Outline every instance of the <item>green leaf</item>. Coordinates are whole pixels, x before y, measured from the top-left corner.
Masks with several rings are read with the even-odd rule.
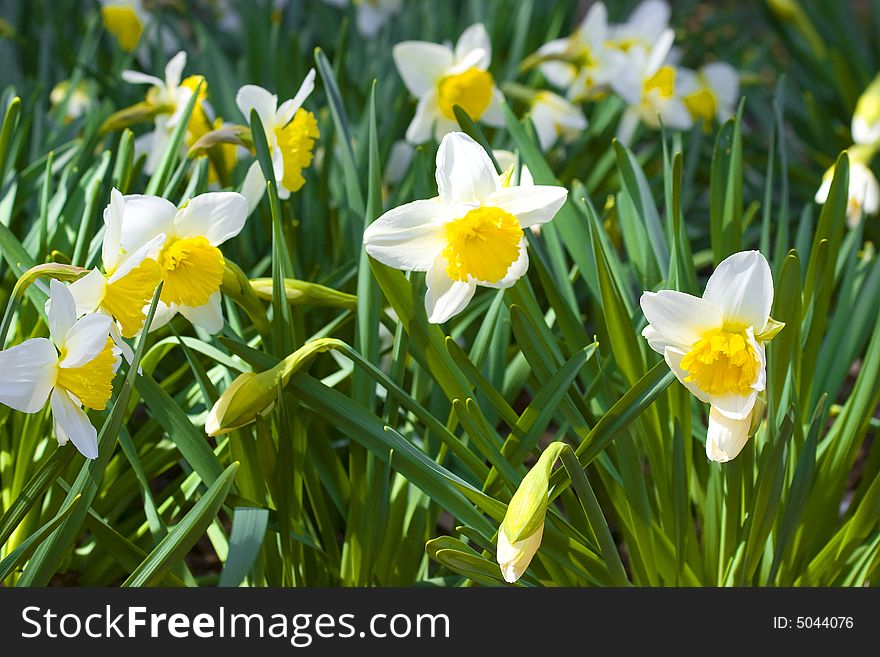
[[[0,562],[0,581],[4,580],[11,573],[36,549],[45,538],[69,516],[80,500],[80,496],[75,496],[67,507],[52,519],[23,541]]]
[[[229,552],[221,574],[219,586],[224,587],[239,587],[254,563],[262,546],[264,539],[269,517],[269,510],[257,508],[238,507],[234,509],[231,533],[229,539]]]
[[[188,552],[203,535],[215,518],[232,486],[239,463],[234,462],[216,479],[193,507],[122,584],[123,587],[142,587],[156,585],[168,571],[182,561]]]

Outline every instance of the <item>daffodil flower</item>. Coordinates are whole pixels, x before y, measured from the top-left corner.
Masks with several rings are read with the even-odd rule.
[[[92,102],[90,84],[86,80],[82,80],[71,90],[71,80],[65,80],[60,82],[51,90],[49,98],[54,110],[67,98],[67,103],[64,109],[64,122],[69,123],[80,117],[91,108]]]
[[[246,120],[250,121],[251,111],[256,110],[267,138],[279,197],[286,200],[292,192],[300,190],[306,181],[301,173],[311,165],[315,141],[320,135],[314,114],[301,107],[314,88],[315,70],[311,69],[294,97],[279,105],[277,96],[257,85],[246,85],[240,88],[236,97],[236,103]],[[258,163],[254,162],[247,174],[248,179],[243,188],[251,210],[258,203],[265,188],[265,182]]]
[[[121,231],[126,209],[125,197],[115,187],[111,192],[111,201],[104,211],[104,231],[102,247],[103,272],[96,267],[81,278],[71,283],[69,289],[75,302],[77,316],[99,312],[109,315],[117,321],[110,325],[110,335],[129,363],[133,355],[131,349],[122,338],[131,338],[139,333],[146,318],[145,311],[160,280],[158,263],[149,255],[158,252],[165,240],[165,234],[159,234],[132,253],[126,253],[121,247]]]
[[[668,3],[663,0],[644,0],[633,11],[624,23],[615,25],[609,29],[608,38],[608,46],[625,52],[636,46],[649,51],[669,25],[670,9]]]
[[[508,288],[527,272],[528,258],[524,228],[550,221],[566,200],[567,189],[555,186],[507,187],[486,153],[475,141],[463,133],[453,131],[442,139],[437,156],[436,174],[439,196],[428,200],[418,200],[388,211],[369,226],[363,235],[367,253],[384,264],[407,271],[425,271],[427,284],[425,306],[430,323],[442,323],[463,310],[475,293],[477,285],[495,288]]]
[[[182,152],[198,138],[213,128],[212,122],[209,116],[211,109],[207,101],[207,89],[202,76],[195,75],[182,79],[187,57],[185,52],[180,51],[166,64],[164,80],[138,71],[126,70],[121,73],[124,81],[134,84],[147,84],[151,86],[147,94],[146,104],[162,110],[156,115],[154,122],[154,130],[136,138],[135,147],[138,152],[146,152],[148,156],[143,170],[149,175],[154,172],[165,152],[177,125],[181,122],[189,100],[202,82],[201,89],[190,119],[187,138],[182,146]]]
[[[735,458],[746,444],[753,427],[753,415],[759,394],[766,386],[765,343],[781,330],[782,325],[770,317],[773,295],[772,274],[764,256],[757,251],[735,253],[722,261],[709,279],[702,298],[671,290],[645,292],[639,302],[649,324],[642,333],[653,350],[661,354],[680,382],[699,399],[711,405],[706,443],[707,456],[711,461],[725,462]]]
[[[375,37],[389,19],[400,11],[403,0],[325,0],[326,3],[340,8],[345,8],[351,3],[357,8],[355,18],[358,31],[362,36],[369,38]]]
[[[210,192],[194,197],[179,209],[165,199],[154,196],[129,195],[124,197],[119,243],[123,253],[138,253],[146,247],[146,255],[156,261],[163,288],[151,330],[160,327],[179,312],[193,324],[212,334],[218,332],[223,326],[220,289],[225,269],[225,260],[219,246],[242,231],[247,215],[247,200],[237,192]]]
[[[53,278],[50,282],[50,304],[48,319],[51,339],[34,338],[0,352],[0,403],[26,413],[38,413],[50,400],[56,438],[61,445],[71,441],[84,456],[93,460],[98,454],[97,433],[83,409],[104,410],[111,395],[113,378],[120,363],[119,353],[109,336],[111,318],[103,314],[89,314],[77,320],[75,303],[67,287]]]
[[[852,136],[855,144],[869,145],[880,141],[880,72],[865,90],[858,99],[851,123]]]
[[[851,156],[850,160],[847,211],[847,223],[850,228],[855,228],[861,221],[863,215],[875,215],[880,209],[880,184],[871,169],[862,161]],[[824,204],[827,200],[836,167],[832,166],[825,172],[820,186],[815,195],[815,201],[820,204]],[[853,152],[854,148],[850,147],[849,152]]]
[[[479,23],[471,26],[462,33],[453,50],[449,45],[418,41],[405,41],[394,46],[392,54],[396,65],[406,87],[418,101],[415,115],[406,132],[406,140],[415,145],[428,141],[433,135],[437,141],[458,127],[453,108],[457,104],[474,120],[496,127],[503,127],[504,121],[501,106],[504,97],[495,85],[492,74],[488,71],[491,61],[491,42],[484,26]]]
[[[573,101],[596,99],[607,91],[620,66],[625,62],[625,54],[609,46],[609,30],[606,7],[601,1],[592,5],[578,28],[568,37],[553,40],[545,44],[535,54],[544,60],[538,68],[553,86],[566,90],[566,96]]]
[[[530,116],[535,128],[541,149],[546,152],[561,138],[564,142],[569,143],[578,137],[587,128],[587,121],[582,112],[578,107],[559,95],[546,91],[540,91],[536,95],[531,108]]]
[[[664,63],[670,51],[674,37],[673,30],[666,29],[649,51],[639,45],[633,45],[627,53],[628,62],[612,82],[612,88],[629,104],[618,125],[617,138],[621,143],[628,145],[640,121],[653,128],[660,128],[661,121],[667,127],[675,129],[691,128],[692,120],[690,113],[678,94],[676,87],[676,68]]]
[[[698,71],[682,68],[677,69],[677,79],[681,98],[694,120],[702,119],[705,130],[709,129],[714,121],[725,122],[732,117],[739,94],[739,76],[732,66],[724,62],[714,62],[701,67]]]

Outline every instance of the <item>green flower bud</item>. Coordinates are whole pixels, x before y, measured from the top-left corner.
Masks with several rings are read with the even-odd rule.
[[[515,582],[525,571],[541,543],[546,513],[549,502],[549,480],[552,469],[561,452],[566,446],[561,442],[553,442],[542,454],[538,461],[523,479],[509,504],[504,519],[499,529],[496,556],[506,582]]]
[[[259,373],[246,372],[238,376],[215,403],[208,415],[205,425],[205,430],[208,435],[217,436],[244,426],[256,420],[257,416],[263,416],[270,412],[277,397],[279,389],[285,387],[291,376],[310,363],[317,354],[345,345],[341,341],[329,338],[311,341],[282,360],[274,367]]]

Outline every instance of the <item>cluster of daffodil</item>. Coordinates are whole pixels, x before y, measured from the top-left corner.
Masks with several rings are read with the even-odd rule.
[[[178,312],[209,333],[216,333],[224,324],[219,295],[226,263],[219,246],[242,231],[247,215],[247,202],[236,192],[210,192],[195,197],[179,208],[161,197],[142,195],[124,196],[114,188],[109,204],[104,211],[104,229],[101,255],[103,267],[81,272],[81,276],[69,285],[51,278],[46,312],[50,338],[34,338],[0,352],[0,402],[25,413],[38,413],[50,401],[55,424],[55,435],[59,443],[72,442],[83,455],[94,460],[98,454],[97,432],[83,409],[104,410],[111,396],[113,380],[122,355],[131,363],[132,349],[125,339],[141,334],[150,302],[160,281],[162,290],[150,330],[160,327]]]
[[[851,133],[854,144],[847,149],[850,161],[847,214],[847,222],[851,229],[858,225],[864,216],[875,215],[880,211],[880,184],[870,167],[873,159],[880,147],[880,72],[859,97],[851,123]],[[833,165],[823,174],[822,183],[815,195],[815,201],[823,205],[827,200],[834,174]]]
[[[608,24],[606,7],[601,1],[592,5],[583,21],[570,36],[548,42],[523,64],[525,68],[537,66],[549,83],[559,91],[534,91],[518,85],[511,87],[514,94],[527,96],[531,107],[530,115],[543,151],[552,147],[558,140],[573,141],[588,125],[579,104],[600,99],[613,91],[628,105],[618,125],[617,138],[628,145],[640,123],[656,129],[662,124],[672,129],[688,129],[698,119],[708,128],[716,120],[724,122],[732,115],[739,92],[739,77],[732,65],[712,61],[696,71],[675,65],[680,54],[673,49],[674,33],[668,25],[670,10],[665,0],[645,0],[623,24]],[[397,44],[393,52],[397,68],[409,92],[418,99],[415,115],[405,135],[408,142],[417,145],[433,137],[438,141],[457,126],[453,108],[457,105],[472,118],[494,128],[503,124],[500,106],[503,97],[490,70],[492,48],[484,25],[475,24],[462,33],[455,46],[410,40]]]
[[[181,50],[166,64],[164,80],[137,71],[125,70],[122,75],[126,82],[150,85],[145,100],[115,113],[105,121],[103,129],[109,131],[152,120],[154,128],[135,140],[135,152],[146,156],[144,172],[152,174],[165,154],[175,130],[183,119],[193,94],[198,94],[188,121],[180,155],[200,156],[211,153],[209,183],[221,183],[228,180],[230,173],[240,158],[253,144],[250,130],[244,126],[226,122],[216,116],[208,100],[208,89],[206,79],[198,74],[182,78],[187,56]],[[256,111],[266,135],[279,196],[284,199],[304,185],[305,179],[302,174],[312,163],[315,143],[320,134],[314,114],[301,107],[314,87],[315,71],[310,70],[295,97],[280,104],[276,95],[257,85],[243,85],[235,96],[238,107],[246,121],[250,121],[252,111]],[[248,203],[248,215],[257,206],[265,191],[265,181],[258,161],[254,159],[240,188]]]

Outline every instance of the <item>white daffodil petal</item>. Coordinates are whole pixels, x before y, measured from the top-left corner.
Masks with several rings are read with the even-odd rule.
[[[266,181],[258,161],[254,161],[248,169],[240,191],[247,201],[247,211],[249,217],[259,204],[266,190]]]
[[[186,64],[187,56],[185,51],[180,51],[167,62],[165,69],[165,84],[170,90],[178,87],[182,79],[182,75]]]
[[[680,96],[685,96],[699,90],[701,86],[697,72],[692,69],[684,67],[677,67],[675,74],[675,91]]]
[[[446,203],[479,203],[495,190],[498,184],[498,174],[488,155],[480,145],[470,137],[460,132],[451,132],[443,138],[438,151],[436,163],[436,179],[440,196]]]
[[[464,282],[451,280],[446,271],[446,261],[440,254],[426,275],[427,289],[425,299],[425,307],[429,322],[436,324],[444,323],[464,309],[473,297],[476,290],[476,284],[471,281]]]
[[[503,111],[504,95],[497,87],[493,87],[490,102],[479,119],[480,122],[490,126],[500,128],[505,126],[505,121]]]
[[[670,340],[665,336],[658,332],[655,328],[648,324],[642,331],[641,335],[645,338],[652,350],[660,354],[664,354],[667,347],[680,348],[680,345]]]
[[[102,260],[105,271],[112,271],[116,266],[122,250],[121,241],[121,232],[124,215],[125,200],[122,194],[114,187],[111,191],[111,201],[104,210],[103,217],[105,227],[102,245]]]
[[[99,308],[104,298],[106,290],[106,281],[104,275],[96,268],[70,284],[68,288],[75,302],[75,313],[77,317],[94,312]]]
[[[666,127],[679,130],[688,130],[693,124],[693,119],[685,104],[677,98],[671,98],[664,103],[660,109],[659,114],[661,120]]]
[[[706,331],[722,326],[721,311],[705,299],[673,290],[662,290],[658,292],[644,292],[640,299],[641,308],[648,322],[664,341],[676,346],[686,352]]]
[[[733,393],[728,393],[721,395],[708,395],[708,402],[720,413],[733,420],[742,420],[748,418],[754,408],[757,397],[757,391],[753,389],[748,395],[740,395]]]
[[[517,217],[522,228],[526,228],[536,224],[542,224],[551,221],[565,202],[568,191],[565,187],[542,185],[521,187],[517,186],[500,188],[488,195],[483,201],[484,205],[498,207]]]
[[[394,62],[407,89],[414,97],[421,98],[430,91],[434,90],[439,80],[452,65],[453,61],[452,51],[444,45],[420,41],[405,41],[395,45],[392,51]]]
[[[211,295],[207,303],[199,307],[179,306],[176,309],[194,325],[199,327],[211,334],[216,334],[222,329],[224,322],[221,303],[221,295],[219,291]]]
[[[67,285],[56,279],[51,279],[49,286],[50,291],[47,303],[47,316],[50,333],[53,342],[60,347],[64,344],[65,337],[76,322],[77,314],[75,301]]]
[[[375,36],[386,22],[388,18],[388,11],[382,7],[374,6],[369,3],[363,3],[358,6],[356,17],[356,22],[359,33],[367,38],[371,38]]]
[[[79,319],[68,332],[63,342],[64,356],[58,365],[63,368],[74,368],[84,365],[98,356],[105,346],[109,336],[111,317],[102,313],[87,314]]]
[[[149,328],[149,333],[161,328],[168,324],[178,313],[178,307],[174,304],[166,304],[160,300],[157,304],[157,307],[152,321]],[[144,306],[143,310],[145,315],[149,312],[149,304]]]
[[[133,349],[124,339],[116,322],[111,322],[109,333],[111,338],[125,360],[130,366],[133,361],[134,355]]]
[[[299,89],[293,98],[283,103],[277,110],[275,121],[276,125],[284,126],[292,120],[297,110],[301,108],[305,101],[314,89],[315,83],[316,73],[314,68],[311,68],[305,77]]]
[[[436,92],[432,90],[423,96],[419,101],[416,108],[415,114],[407,129],[405,136],[407,142],[413,145],[418,145],[431,140],[433,127],[439,115],[436,98]]]
[[[365,249],[370,256],[389,266],[407,271],[427,271],[446,244],[442,224],[447,211],[443,203],[436,199],[414,201],[393,209],[385,213],[366,228],[364,235]]]
[[[759,251],[746,251],[733,254],[720,263],[708,280],[703,298],[712,302],[721,312],[725,322],[754,328],[757,333],[761,333],[769,317],[774,295],[772,275],[767,261]]]
[[[695,383],[686,381],[688,373],[682,369],[680,364],[687,352],[672,346],[667,346],[663,353],[665,361],[680,382],[696,397],[704,402],[710,402],[710,397],[697,387]]]
[[[181,238],[204,236],[214,247],[219,245],[238,234],[244,226],[248,214],[247,210],[248,206],[246,198],[237,192],[208,192],[191,199],[177,214],[174,220],[174,234]]]
[[[134,252],[160,234],[168,235],[172,233],[174,218],[178,209],[169,201],[156,196],[136,195],[127,195],[125,199],[125,210],[120,235],[120,242],[123,250],[130,253]]]
[[[456,64],[465,60],[470,60],[469,54],[479,51],[480,55],[472,60],[468,61],[469,67],[475,67],[483,70],[488,69],[491,63],[491,56],[492,52],[490,39],[485,27],[482,23],[477,23],[467,28],[461,35],[457,41],[454,53],[454,57]]]
[[[35,413],[44,407],[56,380],[58,354],[51,341],[45,338],[34,338],[0,352],[0,403],[25,413]]]
[[[739,97],[739,76],[735,68],[726,62],[711,62],[700,69],[708,81],[711,88],[721,103],[728,106],[735,104]]]
[[[433,135],[436,142],[441,142],[445,136],[456,131],[460,128],[457,122],[446,117],[438,111],[433,126]]]
[[[122,80],[131,84],[148,84],[154,86],[162,87],[166,84],[162,80],[155,76],[146,74],[135,70],[123,70],[121,74]]]
[[[668,3],[663,0],[644,0],[633,11],[625,23],[626,31],[631,35],[637,35],[649,43],[658,37],[659,30],[665,29],[668,24],[671,12]]]
[[[166,239],[165,233],[158,235],[131,254],[125,257],[116,269],[107,279],[107,283],[111,284],[119,280],[124,277],[141,264],[145,259],[149,258],[156,259],[161,251]]]
[[[263,88],[256,85],[244,85],[238,91],[236,97],[236,103],[246,121],[250,122],[251,112],[256,110],[267,136],[274,130],[277,104],[277,96]]]
[[[87,458],[94,459],[98,456],[97,432],[85,413],[73,400],[67,391],[57,389],[52,392],[51,401],[52,410],[55,421],[62,430],[65,438],[70,440],[81,454]]]
[[[648,55],[644,76],[649,77],[656,73],[664,63],[668,55],[674,41],[674,31],[670,28],[666,28],[660,35],[654,43]]]
[[[880,139],[880,120],[870,122],[863,117],[854,114],[851,124],[852,137],[855,144],[872,144]]]
[[[565,62],[551,60],[540,64],[539,69],[542,73],[552,85],[558,88],[566,88],[572,83],[577,74],[577,68],[572,65]],[[564,38],[551,41],[540,47],[537,52],[540,55],[561,55],[567,51],[569,44],[569,39]]]
[[[504,277],[500,280],[496,282],[489,282],[479,281],[479,285],[491,288],[504,289],[511,287],[521,278],[525,275],[528,269],[529,263],[527,244],[527,240],[524,236],[519,245],[519,257],[512,263]]]
[[[708,429],[706,439],[706,453],[709,460],[717,462],[728,462],[737,456],[748,441],[751,422],[751,413],[743,419],[738,420],[730,419],[712,407],[709,414]]]

